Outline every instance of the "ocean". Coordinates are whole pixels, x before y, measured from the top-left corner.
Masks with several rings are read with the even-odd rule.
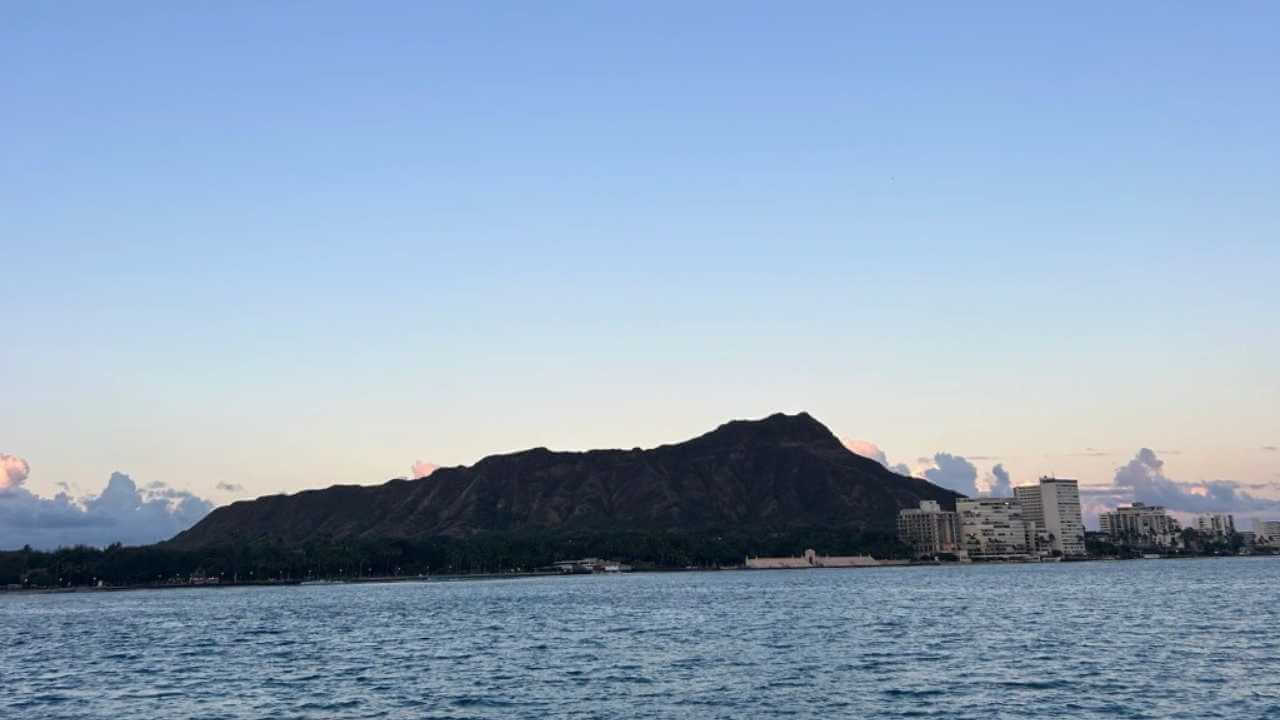
[[[481,581],[0,595],[0,717],[9,718],[831,718],[1280,718],[1280,558],[1214,559],[822,570],[649,573]]]

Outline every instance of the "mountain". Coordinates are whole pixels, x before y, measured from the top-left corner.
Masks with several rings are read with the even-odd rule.
[[[487,457],[470,467],[443,468],[416,480],[397,479],[378,486],[343,485],[234,503],[215,510],[197,524],[165,544],[178,549],[198,549],[250,542],[289,545],[384,539],[463,538],[482,533],[516,533],[530,531],[712,531],[720,529],[772,531],[805,528],[893,531],[898,509],[916,506],[920,500],[935,500],[952,509],[958,494],[922,480],[894,474],[878,463],[850,452],[825,426],[806,413],[776,414],[757,421],[733,421],[692,440],[648,449],[554,452],[545,448]]]

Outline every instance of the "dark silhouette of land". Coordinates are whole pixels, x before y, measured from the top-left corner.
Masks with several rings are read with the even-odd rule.
[[[271,496],[218,508],[199,523],[166,543],[174,549],[194,549],[246,542],[295,546],[307,543],[383,539],[464,538],[484,533],[601,530],[695,532],[722,529],[774,531],[798,528],[833,528],[893,531],[898,510],[928,499],[952,508],[957,494],[924,481],[894,474],[875,461],[851,453],[826,427],[804,412],[793,416],[776,414],[759,421],[733,421],[690,441],[650,449],[555,452],[542,448],[488,457],[469,467],[440,468],[425,479],[392,481],[379,486],[338,486],[295,494]]]
[[[793,555],[810,546],[828,554],[872,553],[879,557],[910,557],[894,536],[897,511],[932,499],[953,510],[958,494],[922,480],[894,474],[876,461],[851,453],[826,427],[806,413],[727,423],[695,439],[649,449],[555,452],[542,448],[488,457],[469,467],[441,468],[423,479],[391,481],[377,486],[341,486],[239,502],[215,510],[192,528],[161,544],[143,547],[77,548],[51,553],[28,551],[0,554],[0,584],[32,585],[33,576],[48,584],[160,583],[191,576],[209,579],[359,577],[451,573],[530,571],[561,559],[592,556],[617,559],[641,568],[710,567],[739,564],[746,555]]]

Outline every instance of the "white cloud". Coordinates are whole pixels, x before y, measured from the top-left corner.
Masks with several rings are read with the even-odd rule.
[[[9,454],[0,453],[0,491],[19,487],[24,483],[30,473],[30,467],[26,460]]]
[[[995,464],[986,479],[986,486],[984,494],[994,497],[1012,497],[1013,492],[1012,487],[1011,477],[1008,471],[1004,468],[1003,464]]]
[[[141,489],[128,475],[118,472],[112,474],[102,493],[74,499],[64,491],[51,498],[41,497],[18,485],[7,483],[0,491],[0,550],[30,545],[39,548],[51,548],[81,544],[103,546],[116,542],[132,545],[147,544],[167,539],[198,522],[213,508],[213,504],[189,492],[170,487],[163,483],[152,483]]]
[[[976,497],[979,493],[976,483],[977,473],[976,467],[964,457],[952,455],[948,453],[938,452],[932,458],[935,467],[923,471],[925,478],[934,484],[960,493],[969,497]]]

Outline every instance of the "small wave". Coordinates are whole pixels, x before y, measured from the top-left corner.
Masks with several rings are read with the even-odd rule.
[[[1028,680],[1024,681],[1008,680],[997,683],[999,687],[1014,689],[1049,690],[1065,688],[1071,687],[1071,683],[1064,680]]]

